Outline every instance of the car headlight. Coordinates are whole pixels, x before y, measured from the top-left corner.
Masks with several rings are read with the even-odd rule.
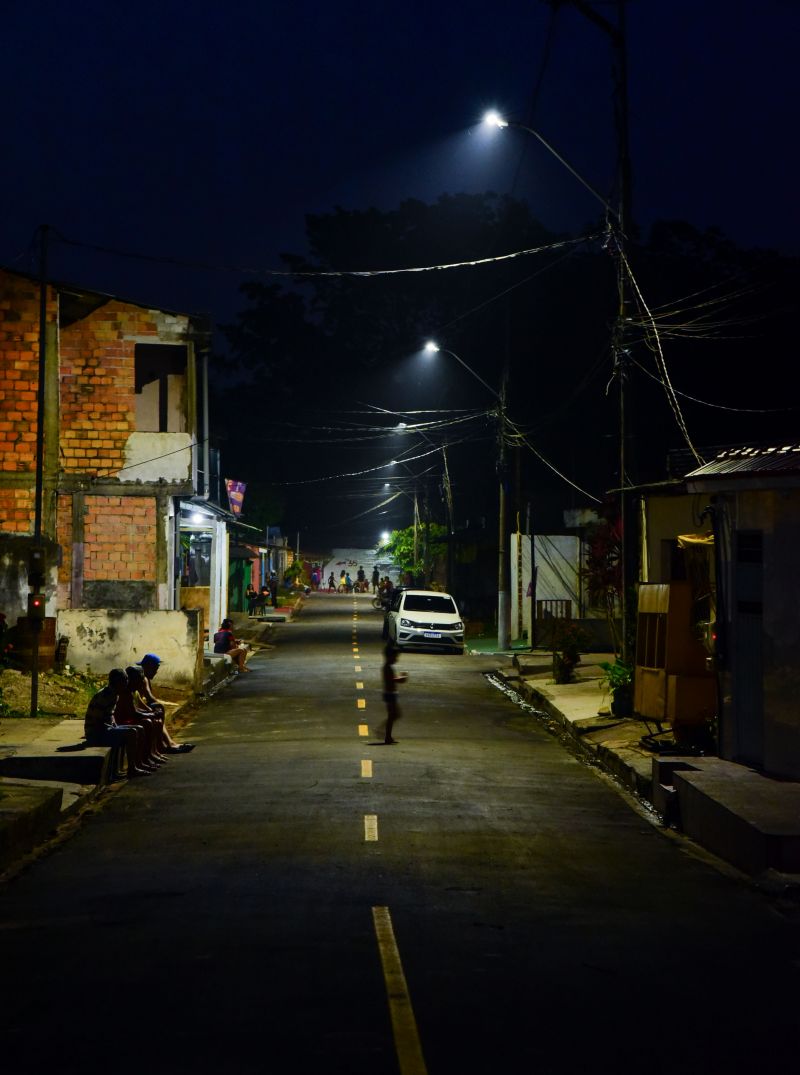
[[[412,622],[405,618],[401,618],[400,623],[401,627],[408,627],[412,626]]]
[[[452,625],[452,629],[457,631],[465,629],[464,628],[463,622],[459,621],[458,621]]]

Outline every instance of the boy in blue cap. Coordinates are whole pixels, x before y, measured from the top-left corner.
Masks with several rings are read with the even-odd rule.
[[[146,653],[139,663],[142,670],[142,682],[138,689],[141,697],[149,709],[159,716],[164,719],[163,738],[163,750],[169,754],[187,753],[193,750],[195,745],[190,743],[179,744],[174,740],[166,729],[165,716],[165,706],[152,694],[151,680],[157,673],[162,661],[158,655],[151,653]]]

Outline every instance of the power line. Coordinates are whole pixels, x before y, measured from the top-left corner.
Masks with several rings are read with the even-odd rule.
[[[484,258],[403,268],[364,270],[278,270],[191,260],[168,256],[152,255],[71,239],[54,230],[54,236],[63,244],[115,256],[179,267],[228,272],[245,275],[285,278],[361,278],[428,272],[480,266],[516,259],[549,251],[577,245],[599,238],[599,232],[576,238],[559,240],[552,243]]]

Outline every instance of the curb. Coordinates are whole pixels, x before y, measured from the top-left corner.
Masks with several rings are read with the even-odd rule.
[[[580,753],[606,771],[626,789],[653,809],[653,793],[652,764],[648,765],[648,772],[641,771],[626,754],[633,754],[623,746],[618,747],[588,738],[592,733],[591,729],[578,728],[553,701],[535,687],[520,678],[507,676],[503,670],[497,670],[497,676],[529,704],[543,713],[567,734]],[[600,724],[596,730],[619,727],[623,722]]]

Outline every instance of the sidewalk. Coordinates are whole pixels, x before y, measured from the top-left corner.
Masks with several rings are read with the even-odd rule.
[[[79,812],[109,787],[109,748],[87,748],[83,742],[83,717],[0,717],[0,873],[52,839],[62,823]],[[196,696],[164,688],[157,692],[167,708],[167,723],[172,733],[179,732],[186,722],[191,703],[211,694],[230,680],[233,674],[231,659],[215,655],[207,650],[205,654],[205,678],[202,692]],[[302,603],[301,597],[263,616],[254,618],[240,613],[236,618],[236,631],[255,651],[272,649],[270,623],[290,621]]]
[[[578,749],[654,810],[664,825],[680,831],[711,852],[753,878],[759,878],[772,888],[800,890],[800,783],[770,778],[744,765],[728,762],[716,757],[658,753],[641,744],[647,729],[642,720],[612,717],[608,709],[608,697],[599,686],[599,661],[608,660],[608,654],[583,654],[574,683],[556,684],[552,678],[551,655],[545,652],[503,654],[508,662],[497,674],[527,702],[568,734]]]

